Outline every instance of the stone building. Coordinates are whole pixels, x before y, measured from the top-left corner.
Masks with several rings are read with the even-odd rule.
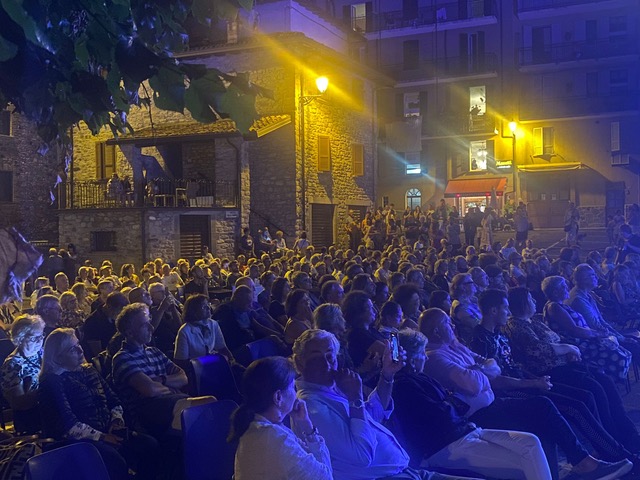
[[[290,247],[299,233],[306,229],[314,246],[347,243],[344,225],[350,210],[360,215],[375,205],[376,171],[376,134],[375,95],[377,85],[386,80],[374,71],[351,63],[346,55],[348,30],[325,22],[323,18],[297,4],[297,10],[305,13],[302,24],[288,27],[304,31],[304,21],[313,16],[313,25],[323,22],[334,38],[345,37],[331,48],[313,39],[312,29],[303,33],[274,33],[263,27],[261,35],[251,32],[215,45],[190,49],[182,58],[228,72],[248,72],[251,82],[273,91],[271,96],[256,98],[258,117],[248,133],[242,136],[230,119],[200,125],[189,116],[155,109],[132,111],[129,120],[136,133],[115,139],[106,130],[94,137],[83,125],[73,131],[73,161],[65,182],[60,187],[59,242],[75,244],[83,257],[97,262],[103,258],[114,258],[117,264],[132,262],[137,265],[156,257],[172,260],[182,257],[196,258],[205,244],[219,257],[234,255],[242,227],[249,226],[254,237],[266,225],[273,234],[281,229]],[[261,6],[264,17],[274,19],[285,14],[280,1]],[[315,86],[315,79],[322,74],[330,78],[330,88],[322,95]]]

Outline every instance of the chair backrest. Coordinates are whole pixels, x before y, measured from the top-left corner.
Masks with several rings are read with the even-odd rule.
[[[226,439],[230,429],[230,418],[233,411],[237,408],[237,404],[229,399],[186,408],[182,413],[182,425],[185,480],[231,480],[234,473],[234,464],[237,442],[227,443]]]
[[[237,361],[246,367],[256,360],[262,358],[270,356],[281,356],[280,342],[278,342],[276,337],[272,336],[270,336],[251,342],[237,349],[235,356]]]
[[[86,480],[109,480],[109,474],[98,451],[92,444],[85,442],[79,442],[37,455],[29,459],[26,464],[25,475],[26,480],[58,480],[63,479]]]
[[[1,340],[0,341],[0,364],[11,354],[16,347],[11,340],[7,339],[3,339]]]
[[[225,357],[219,354],[212,354],[191,360],[191,364],[193,369],[196,396],[211,395],[215,396],[219,400],[228,399],[237,402],[241,402],[241,396],[237,386],[231,369]]]

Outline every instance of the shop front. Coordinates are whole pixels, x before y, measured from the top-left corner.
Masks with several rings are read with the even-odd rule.
[[[448,203],[455,205],[462,216],[466,215],[470,208],[479,208],[483,213],[486,207],[490,206],[499,211],[502,210],[504,203],[504,195],[507,184],[507,177],[493,177],[491,178],[462,178],[454,179],[449,181],[445,190],[444,196],[448,199]]]

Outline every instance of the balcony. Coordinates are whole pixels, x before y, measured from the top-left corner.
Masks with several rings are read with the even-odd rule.
[[[97,209],[120,208],[201,208],[213,209],[238,208],[237,182],[176,179],[178,180],[158,180],[144,184],[134,184],[132,189],[128,189],[122,186],[114,186],[112,182],[105,180],[66,182],[59,184],[57,199],[59,209]]]
[[[545,98],[541,99],[529,97],[527,102],[520,102],[520,119],[527,120],[573,117],[595,115],[612,112],[619,112],[640,109],[640,91],[627,91],[605,95],[598,95]]]
[[[479,56],[452,57],[443,58],[432,60],[424,60],[415,65],[400,64],[386,65],[382,67],[384,73],[399,81],[405,82],[426,80],[438,78],[464,77],[497,72],[497,68],[498,62],[496,54],[491,53]]]
[[[518,0],[517,8],[519,13],[524,12],[536,11],[544,9],[550,9],[574,6],[577,5],[584,5],[601,3],[605,0]]]
[[[639,52],[638,45],[635,39],[616,39],[616,36],[611,38],[599,39],[594,42],[573,42],[557,44],[552,44],[542,48],[521,48],[519,53],[520,59],[520,66],[538,65],[601,59],[636,54]]]
[[[467,135],[493,135],[496,127],[496,117],[489,114],[480,115],[464,114],[450,114],[444,113],[435,118],[429,117],[423,121],[422,130],[423,136],[432,137]]]
[[[385,30],[392,30],[404,28],[412,28],[470,19],[496,16],[497,8],[493,0],[462,0],[458,2],[434,5],[417,9],[417,13],[400,10],[384,12],[373,15],[372,20],[368,22],[366,18],[353,18],[352,22],[365,28],[367,33]]]

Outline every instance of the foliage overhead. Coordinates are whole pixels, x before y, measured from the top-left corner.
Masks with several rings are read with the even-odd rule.
[[[236,18],[239,9],[252,9],[253,0],[0,0],[0,109],[9,104],[37,125],[39,134],[45,145],[65,140],[70,127],[83,120],[95,135],[107,125],[115,136],[131,130],[127,117],[132,106],[148,106],[153,102],[157,108],[184,113],[186,108],[197,121],[208,123],[224,117],[231,117],[242,131],[247,131],[255,116],[255,96],[269,94],[266,90],[249,82],[247,75],[228,74],[205,66],[182,62],[174,57],[188,46],[187,24],[194,21],[206,26],[214,25],[220,20]],[[153,91],[147,96],[139,94],[142,84],[147,80]]]

